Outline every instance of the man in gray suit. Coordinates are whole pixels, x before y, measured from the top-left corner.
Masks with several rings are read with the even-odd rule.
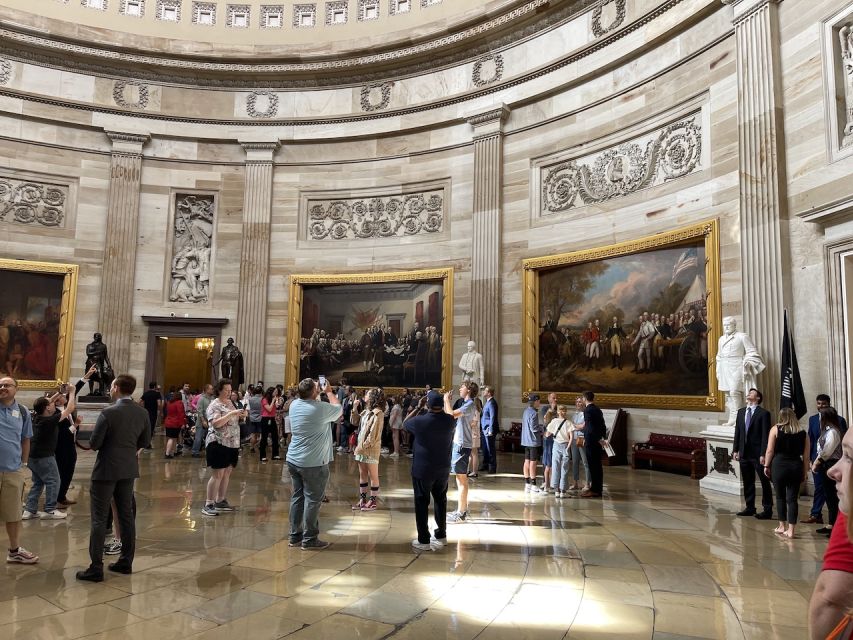
[[[150,444],[150,431],[147,411],[133,401],[131,396],[136,387],[136,380],[131,376],[124,374],[116,377],[110,388],[110,397],[114,400],[114,404],[104,409],[98,419],[90,441],[91,449],[99,452],[92,472],[91,490],[91,526],[89,550],[91,563],[87,569],[76,573],[77,580],[103,582],[103,553],[108,513],[114,499],[121,531],[122,550],[118,561],[109,565],[111,571],[126,574],[131,574],[135,548],[135,523],[132,507],[132,501],[135,478],[139,477],[137,453]]]

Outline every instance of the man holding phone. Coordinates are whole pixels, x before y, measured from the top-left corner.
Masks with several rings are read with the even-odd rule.
[[[331,544],[319,538],[319,512],[329,478],[329,464],[332,460],[333,444],[329,424],[338,420],[343,412],[336,394],[332,393],[324,376],[317,383],[309,377],[301,381],[297,388],[298,398],[291,403],[289,413],[292,436],[286,459],[293,486],[290,508],[290,524],[289,547],[301,546],[305,550],[324,549]],[[320,393],[326,393],[327,403],[319,400]]]

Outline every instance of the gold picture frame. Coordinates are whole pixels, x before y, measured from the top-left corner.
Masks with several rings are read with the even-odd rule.
[[[79,269],[78,265],[24,260],[0,259],[0,271],[62,276],[61,295],[58,324],[58,331],[53,378],[38,379],[30,378],[16,378],[20,389],[48,389],[68,380],[70,369],[70,362],[72,354],[73,332]],[[10,290],[16,290],[16,284],[9,283]],[[2,369],[6,369],[6,363],[2,363]]]
[[[448,389],[452,384],[452,365],[453,290],[454,272],[452,267],[422,270],[349,274],[345,273],[333,274],[294,274],[290,276],[290,292],[288,314],[288,326],[285,377],[285,386],[295,386],[299,381],[304,291],[305,286],[323,286],[378,284],[410,282],[442,282],[442,303],[441,338],[443,342],[441,353],[441,388]],[[399,386],[387,385],[383,389],[392,392],[400,392],[406,385]],[[416,387],[414,383],[408,387]],[[364,385],[353,384],[359,387]]]
[[[675,230],[603,247],[523,260],[523,296],[522,395],[525,400],[532,392],[541,395],[556,391],[560,403],[573,404],[574,398],[585,389],[543,389],[540,383],[540,326],[545,333],[544,326],[540,320],[540,277],[561,267],[606,261],[617,257],[647,253],[662,249],[676,249],[688,246],[704,246],[704,271],[707,338],[707,389],[705,393],[694,395],[649,394],[596,391],[596,402],[602,405],[616,407],[639,407],[665,409],[720,411],[724,409],[723,393],[718,390],[714,364],[721,325],[720,260],[718,220],[714,219]]]

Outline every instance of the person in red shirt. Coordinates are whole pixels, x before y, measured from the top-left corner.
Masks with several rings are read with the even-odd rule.
[[[829,637],[853,610],[853,523],[848,522],[853,515],[853,429],[849,429],[842,441],[842,457],[828,472],[829,477],[837,483],[840,513],[832,530],[829,544],[825,552],[822,570],[817,580],[810,603],[809,612],[810,636],[812,640],[824,640]],[[843,633],[833,637],[846,637]]]
[[[181,430],[186,424],[186,415],[183,401],[180,394],[175,392],[171,392],[168,397],[165,410],[166,414],[163,424],[166,434],[167,439],[165,451],[165,458],[170,459],[174,458],[177,444],[177,440],[180,436]]]

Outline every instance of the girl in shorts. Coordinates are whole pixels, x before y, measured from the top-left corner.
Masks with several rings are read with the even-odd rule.
[[[207,465],[211,470],[211,476],[207,485],[206,503],[200,512],[206,516],[217,516],[223,512],[235,511],[225,498],[231,473],[237,464],[240,446],[240,435],[239,420],[247,416],[247,410],[237,409],[231,401],[232,386],[230,379],[222,378],[215,386],[216,399],[211,402],[206,412],[209,428],[205,444]]]
[[[365,396],[365,402],[366,408],[361,415],[357,444],[354,450],[354,458],[358,462],[359,472],[359,501],[353,505],[353,510],[370,511],[376,510],[378,497],[380,488],[378,468],[381,444],[381,437],[384,424],[384,410],[387,402],[381,389],[370,389]],[[370,485],[370,496],[368,499],[367,490]]]

